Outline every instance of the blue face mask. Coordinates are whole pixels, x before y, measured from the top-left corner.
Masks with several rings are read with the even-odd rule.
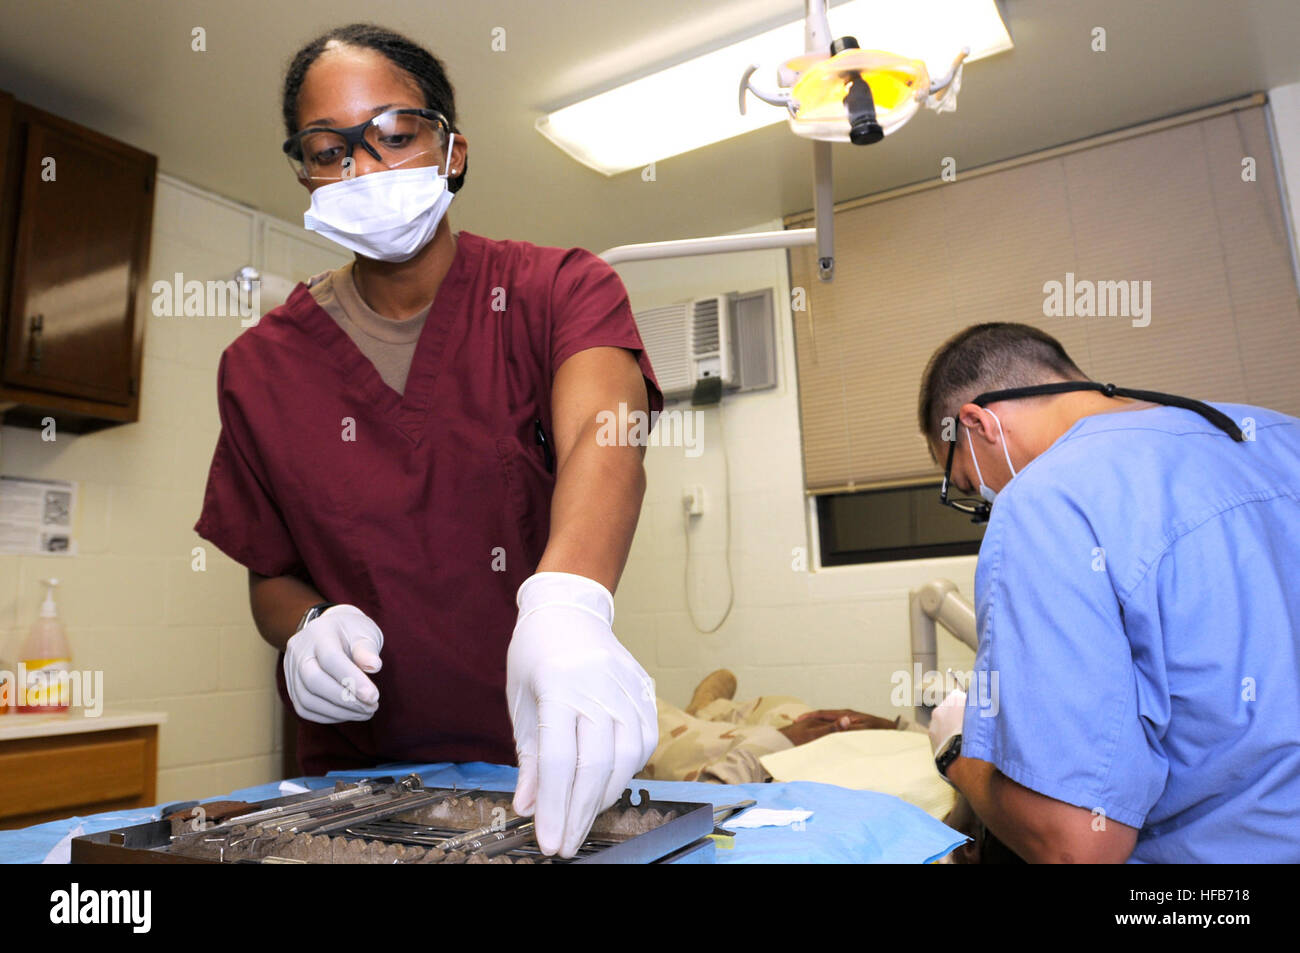
[[[966,428],[971,457],[974,464],[979,482],[979,492],[981,497],[991,504],[998,493],[983,482],[977,458],[974,451],[970,435],[970,429]],[[1013,479],[1017,472],[1011,461],[1004,434],[1000,420],[993,411],[983,408],[997,421],[1005,457]]]

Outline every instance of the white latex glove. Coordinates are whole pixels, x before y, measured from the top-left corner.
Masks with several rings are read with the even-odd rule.
[[[341,604],[328,608],[289,639],[285,648],[283,665],[288,691],[297,714],[305,720],[323,724],[369,720],[378,709],[379,691],[366,674],[379,671],[382,665],[379,654],[383,645],[382,633],[375,622],[354,606]]]
[[[535,816],[537,842],[544,853],[573,857],[598,813],[613,804],[651,756],[659,740],[654,682],[612,633],[613,599],[607,588],[588,578],[568,573],[542,572],[527,579],[517,592],[519,615],[507,656],[507,695],[520,767],[513,807],[520,815]]]
[[[937,755],[940,748],[953,736],[962,733],[967,697],[963,690],[957,689],[952,692],[932,711],[929,729],[929,735],[933,753]]]

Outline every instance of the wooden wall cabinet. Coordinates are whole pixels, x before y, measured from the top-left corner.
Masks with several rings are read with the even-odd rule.
[[[138,419],[144,325],[148,298],[147,275],[156,173],[156,157],[0,93],[0,360],[0,406],[5,423],[39,427],[44,417],[53,417],[62,431],[83,432]]]

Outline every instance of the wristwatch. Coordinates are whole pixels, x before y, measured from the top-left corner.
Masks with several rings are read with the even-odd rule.
[[[940,776],[951,785],[953,783],[948,780],[946,772],[951,765],[960,755],[961,751],[962,735],[957,733],[944,742],[936,754],[935,764]]]
[[[312,606],[306,610],[296,628],[295,633],[299,632],[308,624],[327,610],[337,604],[329,602],[322,602]]]

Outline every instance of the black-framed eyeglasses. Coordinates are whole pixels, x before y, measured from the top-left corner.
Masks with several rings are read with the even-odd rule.
[[[1225,414],[1202,401],[1159,392],[1122,388],[1110,383],[1103,384],[1095,381],[1068,381],[986,392],[975,397],[969,402],[981,407],[1000,401],[1089,390],[1102,393],[1109,397],[1122,397],[1184,408],[1197,413],[1226,433],[1236,442],[1244,442],[1245,438],[1237,424]],[[985,499],[949,498],[951,470],[957,444],[956,425],[954,421],[953,436],[948,442],[949,447],[940,492],[940,503],[970,516],[974,523],[987,522],[993,505]]]
[[[419,108],[394,108],[354,126],[343,128],[312,126],[303,129],[284,140],[282,149],[297,177],[305,181],[332,182],[351,176],[353,150],[359,145],[376,160],[389,169],[399,168],[432,153],[440,157],[443,144],[447,142],[450,131],[446,117],[434,110]]]

